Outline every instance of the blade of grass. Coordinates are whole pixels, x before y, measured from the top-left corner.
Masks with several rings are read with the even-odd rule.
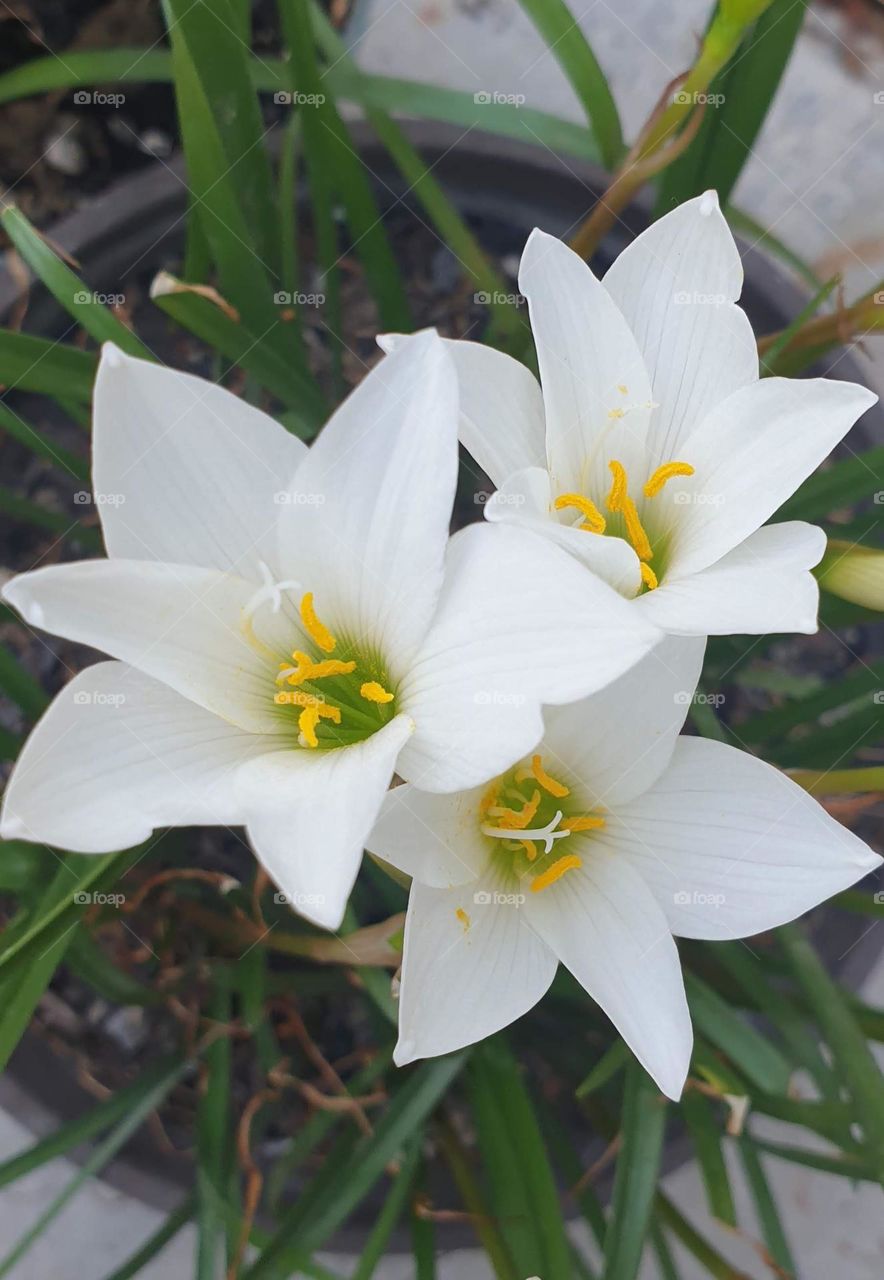
[[[35,1221],[24,1233],[0,1263],[0,1277],[8,1275],[89,1178],[100,1171],[117,1153],[129,1138],[160,1104],[184,1072],[188,1064],[187,1060],[180,1060],[157,1081],[152,1079],[133,1090],[129,1112],[100,1144],[59,1194],[55,1196]]]
[[[0,430],[18,441],[34,453],[65,470],[76,479],[88,483],[90,472],[88,461],[59,445],[51,443],[17,414],[5,403],[0,400]]]
[[[224,1033],[231,1016],[231,993],[225,969],[215,969],[214,987],[210,1000],[210,1015],[220,1034],[206,1050],[204,1057],[204,1074],[198,1102],[196,1122],[196,1249],[195,1280],[215,1280],[224,1220],[218,1206],[223,1199],[229,1155],[232,1046],[230,1036]]]
[[[191,1194],[182,1203],[136,1251],[128,1260],[105,1277],[105,1280],[130,1280],[140,1274],[144,1269],[166,1246],[191,1219],[194,1211],[194,1198]]]
[[[90,401],[97,363],[97,356],[60,342],[3,328],[0,332],[0,385],[7,391],[12,389],[47,394],[62,402],[69,397],[85,402]]]
[[[707,1241],[662,1192],[658,1192],[655,1198],[654,1207],[658,1221],[670,1231],[715,1280],[752,1280],[752,1278],[736,1268],[726,1259]]]
[[[778,1050],[719,996],[715,991],[693,973],[686,972],[685,985],[692,1017],[699,1030],[728,1057],[758,1088],[785,1093],[791,1074],[788,1062]]]
[[[866,1040],[845,998],[829,975],[810,944],[796,925],[787,925],[778,930],[777,936],[786,959],[825,1036],[836,1064],[839,1068],[855,1105],[855,1115],[863,1132],[868,1151],[868,1160],[884,1184],[884,1080]]]
[[[383,1204],[350,1280],[371,1280],[384,1255],[391,1235],[404,1209],[415,1178],[420,1157],[420,1142],[422,1134],[419,1130],[408,1142],[404,1156],[391,1186],[387,1192]]]
[[[617,107],[603,71],[579,23],[563,0],[520,0],[522,7],[537,28],[548,50],[555,56],[582,106],[599,148],[604,165],[610,170],[615,169],[622,158],[625,149]]]
[[[732,1227],[737,1225],[734,1200],[723,1152],[721,1124],[709,1099],[695,1090],[687,1090],[681,1101],[681,1110],[692,1140],[706,1194],[709,1211],[714,1217]]]
[[[631,1055],[627,1045],[622,1039],[618,1039],[611,1046],[575,1090],[575,1096],[579,1099],[587,1097],[608,1083],[631,1059]]]
[[[517,1270],[510,1255],[508,1244],[496,1220],[489,1211],[481,1188],[475,1176],[463,1145],[450,1118],[446,1115],[436,1121],[440,1147],[467,1212],[470,1216],[477,1238],[484,1249],[497,1280],[521,1280],[522,1272]]]
[[[659,1177],[666,1121],[666,1102],[654,1083],[639,1064],[633,1060],[627,1069],[626,1089],[622,1113],[620,1150],[618,1154],[609,1223],[605,1239],[605,1280],[633,1280],[637,1276],[651,1219],[655,1191]]]
[[[0,215],[0,222],[20,256],[73,319],[97,342],[113,341],[127,354],[153,360],[153,355],[133,332],[122,323],[107,306],[97,300],[72,269],[67,266],[21,212],[15,206],[7,206]]]
[[[756,1143],[748,1133],[744,1132],[739,1138],[738,1147],[749,1188],[753,1198],[764,1242],[773,1262],[787,1274],[793,1276],[798,1274],[786,1237],[774,1197],[766,1176]]]

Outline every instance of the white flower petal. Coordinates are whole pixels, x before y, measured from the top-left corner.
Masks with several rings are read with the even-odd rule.
[[[368,850],[419,882],[437,888],[445,888],[475,879],[487,862],[489,855],[488,842],[480,833],[479,810],[484,788],[444,795],[422,791],[409,784],[396,787],[386,795],[377,821],[365,844]]]
[[[470,884],[449,889],[430,888],[416,882],[412,885],[406,922],[399,1013],[399,1039],[393,1058],[400,1067],[415,1059],[447,1053],[479,1041],[515,1021],[534,1006],[548,989],[558,966],[554,954],[525,923],[522,909],[514,903],[493,900],[493,894],[508,892],[492,874]]]
[[[680,578],[710,566],[763,525],[823,460],[878,397],[857,384],[824,379],[803,380],[771,377],[739,390],[715,407],[684,445],[682,460],[695,467],[694,477],[669,483],[660,498],[668,500],[676,528],[668,572]]]
[[[713,190],[684,203],[653,223],[620,254],[602,280],[630,327],[645,360],[656,404],[648,436],[652,466],[678,458],[684,440],[719,401],[758,378],[757,344],[748,318],[735,303],[742,291],[743,273],[740,255]]]
[[[651,649],[661,633],[642,625],[631,604],[545,539],[508,524],[486,524],[465,529],[451,540],[444,587],[430,634],[400,690],[400,707],[413,717],[417,730],[400,758],[399,773],[425,790],[450,791],[471,788],[506,769],[531,750],[542,734],[541,703],[567,703],[605,686]]]
[[[247,831],[258,858],[296,911],[315,923],[328,929],[338,929],[361,861],[365,840],[376,818],[394,770],[397,754],[413,729],[409,718],[400,714],[370,738],[352,746],[327,750],[296,749],[265,755],[244,765],[235,779],[236,796],[244,814]]]
[[[31,625],[104,651],[156,678],[217,715],[254,732],[276,732],[280,724],[273,701],[277,669],[273,654],[259,652],[248,642],[242,627],[242,611],[254,594],[254,584],[214,570],[146,561],[113,560],[88,561],[49,567],[15,577],[3,587],[3,595]],[[265,609],[261,622],[279,635],[266,635],[269,643],[278,645],[278,658],[285,657],[288,624],[283,614],[274,615]]]
[[[317,613],[333,630],[345,630],[356,640],[375,645],[387,661],[394,653],[402,666],[424,637],[440,590],[457,470],[457,384],[453,365],[440,339],[429,330],[382,360],[339,407],[298,469],[280,519],[280,559],[316,594]]]
[[[519,284],[528,301],[541,378],[547,427],[547,450],[553,490],[557,493],[576,491],[594,495],[610,485],[607,463],[610,456],[620,458],[629,472],[644,454],[651,404],[651,384],[636,341],[610,294],[579,257],[560,240],[535,229],[529,238],[521,260]]]
[[[629,671],[600,691],[577,703],[549,709],[545,714],[546,728],[540,750],[552,773],[563,781],[575,780],[589,797],[590,806],[614,807],[647,790],[667,766],[685,719],[701,673],[706,639],[667,637]]]
[[[464,446],[495,485],[499,486],[514,472],[533,465],[545,465],[545,429],[543,400],[539,384],[531,371],[519,361],[479,342],[443,339],[445,347],[453,359],[458,378],[460,414],[459,436]],[[416,340],[412,335],[387,334],[379,337],[378,342],[383,350],[390,352]]]
[[[231,786],[237,767],[257,754],[265,754],[282,744],[268,735],[251,734],[237,729],[142,673],[119,662],[102,662],[78,674],[56,697],[29,737],[7,785],[0,828],[4,838],[23,838],[85,853],[105,853],[145,841],[154,828],[181,825],[238,825],[243,819]]]
[[[109,556],[127,559],[146,559],[211,567],[250,579],[258,578],[260,560],[275,570],[278,496],[286,490],[295,469],[306,453],[306,446],[269,417],[226,390],[206,380],[124,354],[112,344],[104,344],[95,386],[93,466],[94,491]]]
[[[815,633],[818,627],[819,586],[810,569],[819,563],[827,545],[824,530],[802,522],[783,522],[762,527],[708,568],[683,578],[666,576],[657,590],[643,594],[634,605],[660,628],[678,636],[753,634],[788,632]]]
[[[511,523],[546,537],[567,551],[621,594],[629,598],[634,597],[641,584],[639,560],[631,546],[621,537],[601,536],[560,521],[553,509],[549,473],[543,468],[529,468],[513,474],[492,496],[485,507],[486,520],[497,523]]]
[[[614,814],[605,834],[652,889],[674,932],[683,937],[721,939],[751,936],[791,920],[851,884],[882,863],[862,841],[828,815],[819,803],[773,766],[723,743],[697,738],[681,738],[669,767],[649,791]]]
[[[528,892],[525,913],[532,926],[610,1018],[640,1062],[669,1098],[679,1099],[686,1077],[694,1041],[677,950],[665,917],[648,888],[631,865],[596,839],[584,842],[583,865],[539,893]]]

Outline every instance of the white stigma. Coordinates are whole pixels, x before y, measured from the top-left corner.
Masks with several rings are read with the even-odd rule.
[[[258,565],[263,581],[262,586],[258,588],[245,607],[244,614],[247,619],[252,617],[257,610],[266,602],[271,602],[272,613],[279,613],[282,603],[282,593],[289,590],[296,591],[301,591],[301,584],[294,580],[275,581],[269,568],[264,561],[259,561]]]
[[[552,849],[555,841],[571,834],[570,829],[556,830],[563,817],[562,811],[557,811],[552,819],[545,827],[536,829],[515,829],[497,828],[483,825],[480,831],[489,836],[500,838],[522,840],[544,840],[544,853],[549,853]]]

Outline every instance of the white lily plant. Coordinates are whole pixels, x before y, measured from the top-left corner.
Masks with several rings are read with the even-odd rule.
[[[107,852],[144,841],[155,827],[199,824],[244,825],[259,860],[295,908],[320,926],[339,927],[369,832],[394,771],[428,789],[453,789],[481,782],[520,758],[542,735],[541,704],[566,702],[603,686],[646,653],[660,637],[652,624],[636,624],[626,603],[600,579],[587,592],[584,572],[570,557],[524,530],[477,526],[448,539],[457,472],[457,380],[442,340],[427,332],[409,350],[384,358],[340,407],[309,450],[269,417],[206,381],[104,349],[95,392],[93,481],[109,558],[36,569],[8,581],[3,595],[31,625],[103,651],[116,660],[87,668],[65,686],[32,732],[3,796],[2,834],[82,852]]]
[[[447,341],[460,377],[461,441],[497,488],[484,510],[488,521],[529,529],[557,543],[633,602],[636,612],[669,633],[692,636],[816,631],[819,589],[810,570],[821,561],[827,543],[822,529],[800,521],[765,524],[878,398],[863,386],[826,378],[760,377],[755,336],[745,312],[736,304],[743,284],[742,258],[712,190],[657,220],[625,248],[601,280],[561,241],[536,229],[524,247],[519,285],[528,302],[541,382],[519,361],[476,342]],[[380,343],[388,351],[415,339],[387,334]]]
[[[764,524],[875,399],[865,388],[829,380],[760,379],[753,332],[737,302],[742,282],[740,255],[710,192],[660,219],[623,252],[601,282],[562,242],[535,230],[521,260],[542,382],[508,355],[429,332],[380,339],[388,353],[341,405],[309,450],[269,417],[217,385],[103,348],[95,392],[93,479],[108,559],[41,567],[10,580],[2,593],[30,625],[112,655],[73,677],[30,736],[5,792],[0,833],[80,852],[107,852],[144,841],[157,826],[244,826],[258,859],[295,909],[320,927],[339,927],[365,846],[413,879],[405,934],[397,1062],[449,1052],[506,1026],[542,998],[561,960],[596,1000],[667,1095],[680,1095],[693,1043],[674,936],[716,939],[748,936],[793,918],[871,870],[881,860],[778,770],[718,742],[679,736],[710,634],[817,629],[818,588],[810,571],[825,551],[823,531],[802,523]],[[448,537],[457,477],[458,423],[462,441],[497,487],[481,523]]]

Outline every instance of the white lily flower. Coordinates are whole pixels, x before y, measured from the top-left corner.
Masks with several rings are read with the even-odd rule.
[[[447,539],[457,471],[457,379],[440,338],[425,332],[408,350],[383,359],[338,410],[310,450],[262,413],[208,382],[104,349],[95,389],[94,483],[109,559],[38,569],[9,581],[3,595],[33,625],[105,651],[117,660],[83,671],[59,694],[30,737],[6,790],[1,833],[86,852],[106,852],[145,840],[155,826],[216,823],[245,826],[258,857],[297,910],[323,926],[338,926],[372,825],[394,770],[432,790],[475,785],[520,758],[542,735],[541,702],[566,702],[619,676],[660,637],[650,624],[637,629],[630,608],[602,582],[592,596],[574,560],[523,530],[479,526]]]
[[[367,846],[373,853],[413,877],[405,931],[396,1062],[454,1051],[501,1029],[532,1008],[548,988],[561,961],[611,1019],[632,1050],[668,1097],[680,1096],[692,1051],[692,1032],[674,936],[720,940],[750,936],[784,923],[849,885],[880,864],[881,859],[784,774],[755,757],[714,740],[678,736],[701,669],[704,641],[669,637],[644,660],[603,691],[573,705],[547,711],[545,735],[536,750],[487,786],[442,797],[405,784],[389,792]]]
[[[794,521],[762,527],[878,397],[861,386],[830,379],[759,378],[755,338],[745,313],[735,304],[743,283],[742,260],[712,190],[656,221],[622,252],[601,281],[563,242],[535,229],[523,252],[518,283],[528,300],[542,386],[520,362],[477,343],[450,341],[461,381],[461,440],[498,489],[484,510],[488,520],[530,528],[556,541],[632,601],[638,611],[670,634],[697,635],[816,630],[819,592],[810,570],[823,556],[826,538],[817,527]],[[387,351],[404,340],[390,334],[380,341]]]

